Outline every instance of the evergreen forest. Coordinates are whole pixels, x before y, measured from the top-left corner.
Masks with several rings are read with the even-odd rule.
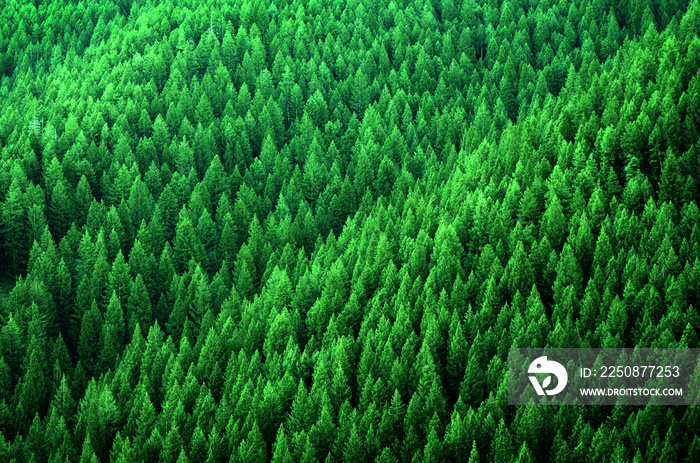
[[[700,462],[700,406],[510,406],[507,399],[507,356],[510,347],[698,347],[700,316],[700,6],[699,0],[75,0],[0,0],[0,462],[151,462],[155,463],[494,462]]]

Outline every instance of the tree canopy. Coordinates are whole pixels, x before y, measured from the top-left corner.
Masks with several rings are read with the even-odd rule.
[[[700,5],[697,0],[575,0],[571,2],[394,0],[312,1],[56,0],[41,2],[0,1],[0,462],[149,461],[178,462],[470,461],[698,461],[700,418],[695,407],[513,407],[505,399],[507,349],[513,347],[698,347],[700,276]]]

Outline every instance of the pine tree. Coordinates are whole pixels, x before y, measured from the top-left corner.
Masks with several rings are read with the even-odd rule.
[[[184,206],[180,213],[173,248],[174,257],[173,261],[176,271],[182,273],[185,269],[190,259],[194,259],[197,262],[201,262],[203,253],[202,245],[197,236],[186,209]]]
[[[56,236],[62,237],[65,235],[74,219],[72,211],[74,211],[73,201],[70,193],[70,189],[64,179],[60,179],[56,184],[52,191],[48,212],[49,223]]]
[[[43,408],[46,395],[44,374],[42,370],[42,358],[44,354],[35,346],[31,351],[29,355],[29,364],[22,379],[19,400],[18,410],[19,414],[18,418],[19,428],[24,430],[29,423],[30,418],[40,412],[44,412]]]
[[[173,426],[167,433],[159,457],[159,461],[165,462],[176,463],[183,450],[183,440],[176,426]]]
[[[288,441],[285,435],[284,427],[280,425],[274,445],[272,460],[273,463],[290,463],[293,461],[291,452],[290,451]]]
[[[100,343],[99,342],[100,334],[102,330],[102,317],[95,301],[93,300],[91,307],[83,316],[82,319],[78,344],[78,357],[89,376],[97,372]]]
[[[14,271],[18,271],[23,268],[27,260],[29,251],[28,234],[28,218],[26,212],[25,198],[21,190],[17,181],[13,181],[2,208],[2,220],[4,232],[5,252],[9,258]]]
[[[109,282],[106,289],[105,299],[109,299],[110,295],[115,294],[121,304],[122,303],[126,302],[132,282],[129,272],[129,267],[125,260],[121,250],[119,250],[113,264],[108,278]]]
[[[669,149],[664,159],[661,174],[661,178],[659,188],[659,200],[663,202],[684,202],[683,185],[683,179],[680,172],[679,165],[673,150]]]
[[[267,460],[267,454],[266,445],[261,434],[256,421],[255,421],[246,439],[243,440],[240,445],[238,451],[238,455],[242,462],[243,461],[257,463],[261,463]]]
[[[73,280],[65,260],[62,258],[58,265],[56,277],[56,288],[53,292],[55,303],[56,301],[58,328],[59,332],[67,337],[70,327],[70,315],[73,310],[74,303],[73,294]]]
[[[138,274],[132,284],[126,307],[128,315],[127,320],[127,332],[132,333],[138,324],[142,332],[146,332],[152,321],[152,308],[147,289],[141,274]]]
[[[102,355],[103,362],[107,362],[102,366],[109,367],[115,367],[116,356],[121,354],[124,345],[126,340],[126,325],[122,305],[115,291],[111,295],[105,316],[105,322],[102,328],[102,340],[104,344]]]
[[[219,261],[218,250],[218,243],[220,239],[216,229],[216,226],[207,209],[205,209],[199,218],[195,231],[197,237],[202,246],[202,264],[209,273],[213,274]]]

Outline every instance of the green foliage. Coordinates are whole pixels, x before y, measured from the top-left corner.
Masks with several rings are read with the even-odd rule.
[[[276,2],[257,0],[202,5],[178,0],[120,2],[0,2],[0,445],[0,461],[277,461],[696,461],[700,454],[697,411],[659,408],[544,411],[543,407],[510,407],[502,404],[508,347],[698,346],[700,276],[699,171],[700,11],[697,0],[547,3],[509,2]]]

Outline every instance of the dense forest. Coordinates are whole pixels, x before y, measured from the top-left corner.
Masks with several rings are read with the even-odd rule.
[[[700,408],[692,406],[508,406],[506,366],[509,347],[697,347],[700,327],[700,5],[697,0],[334,0],[207,0],[0,0],[0,461],[17,462],[427,462],[700,462]]]

